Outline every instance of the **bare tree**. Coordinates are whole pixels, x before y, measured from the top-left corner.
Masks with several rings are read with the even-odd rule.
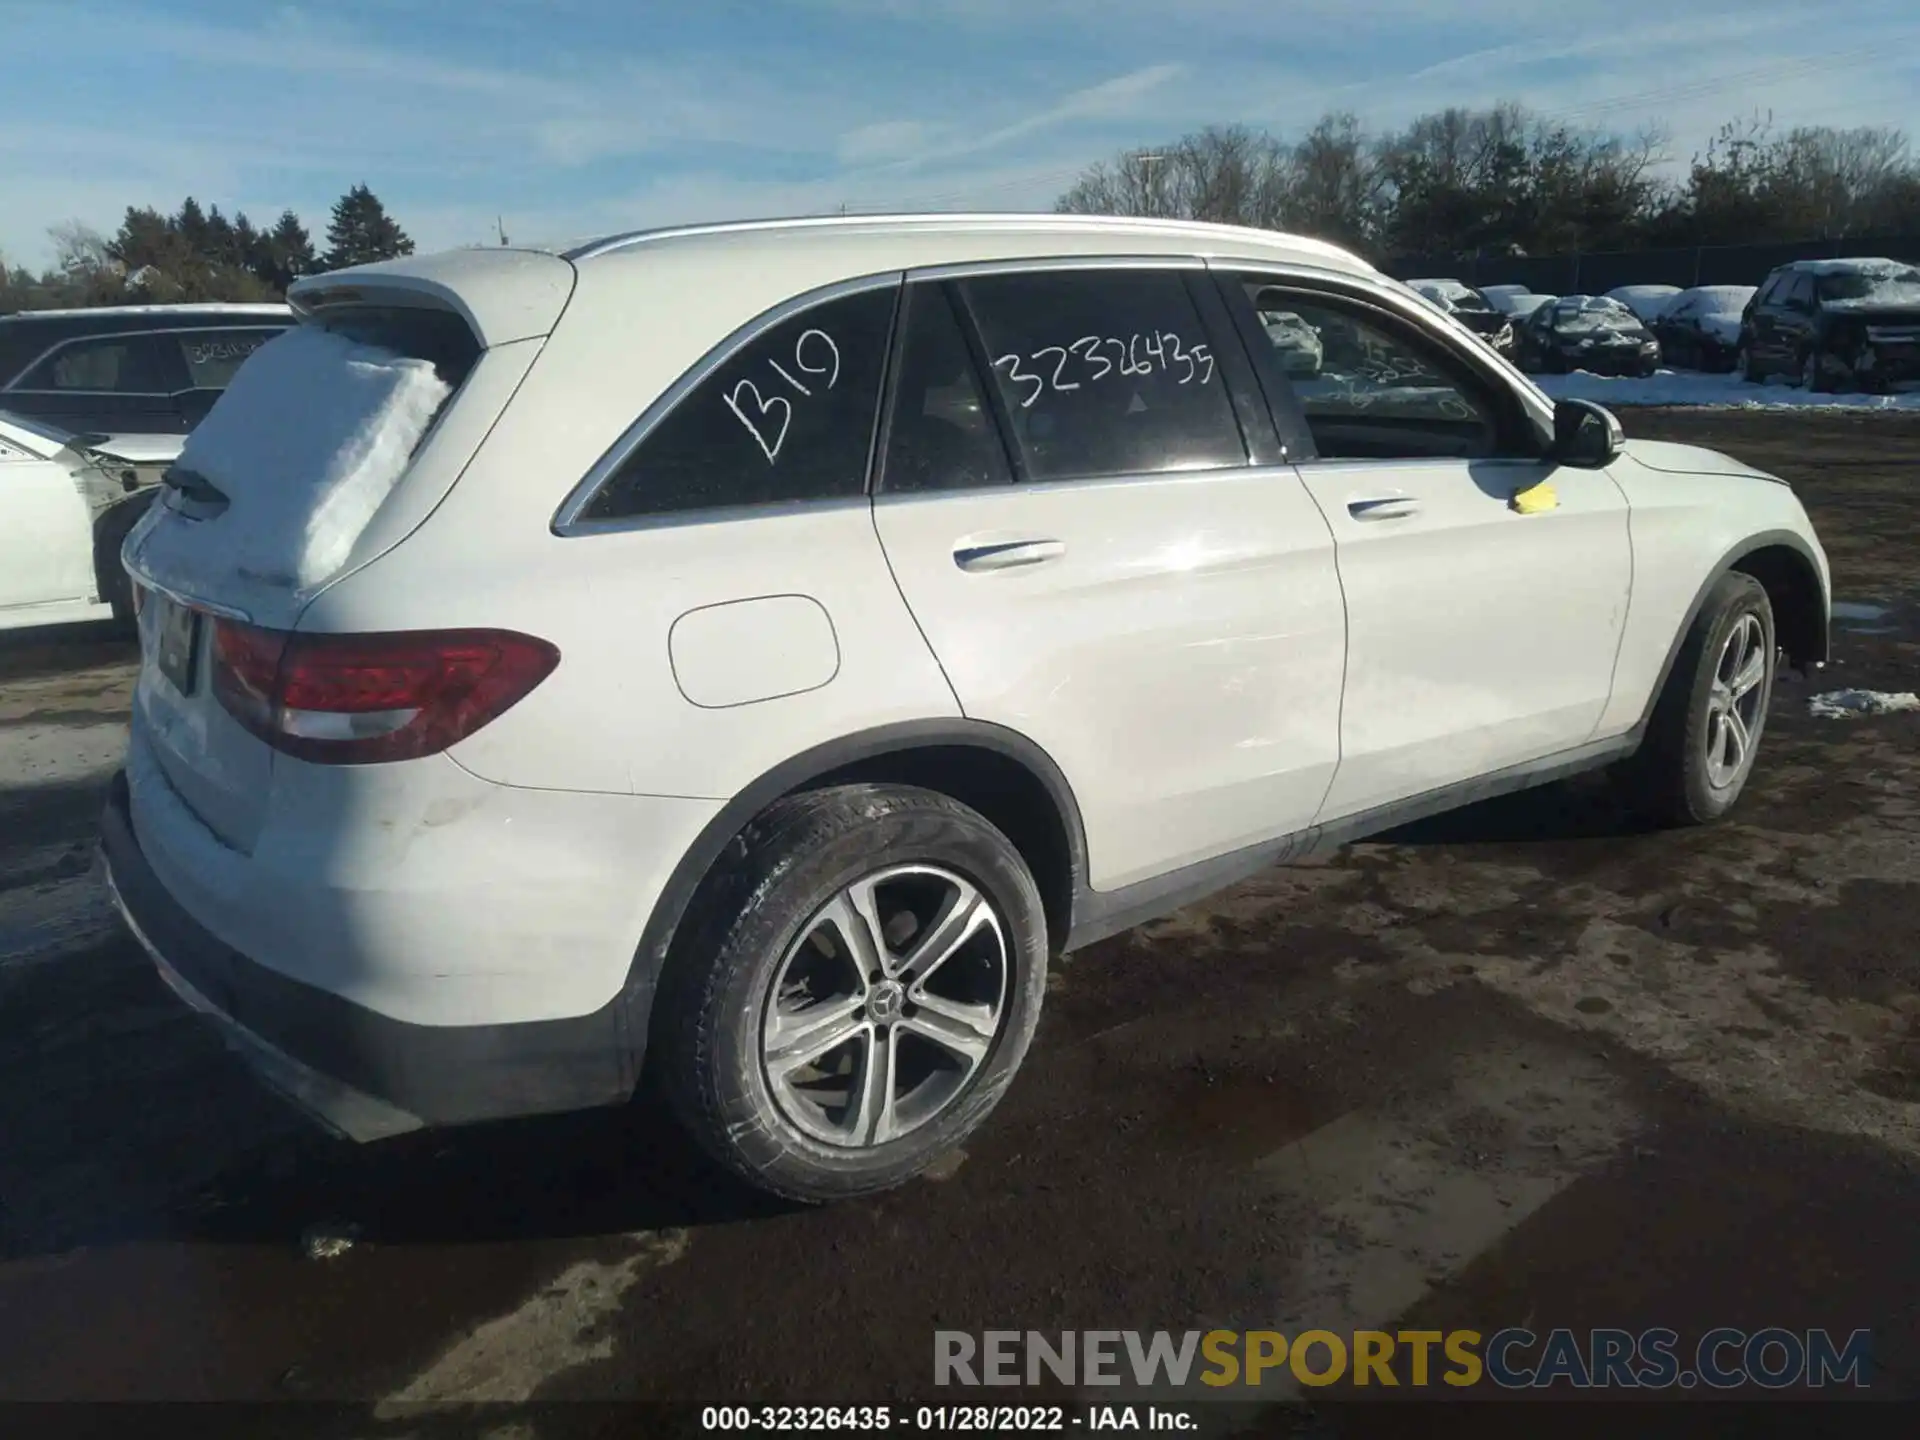
[[[1372,246],[1380,237],[1386,182],[1375,144],[1352,112],[1335,112],[1324,116],[1288,153],[1282,200],[1273,219],[1312,236],[1351,247]]]

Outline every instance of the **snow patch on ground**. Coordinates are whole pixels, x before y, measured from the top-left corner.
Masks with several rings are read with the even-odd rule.
[[[1851,394],[1813,394],[1780,381],[1763,385],[1746,382],[1737,376],[1661,370],[1651,377],[1604,377],[1582,371],[1567,375],[1538,375],[1531,378],[1551,399],[1586,399],[1610,406],[1722,407],[1761,410],[1812,408],[1833,410],[1920,411],[1920,389],[1887,395]]]
[[[1920,710],[1920,696],[1913,692],[1886,692],[1858,689],[1844,689],[1810,697],[1809,708],[1814,716],[1822,718],[1853,718]]]
[[[193,521],[156,506],[134,530],[127,550],[157,582],[195,594],[212,575],[277,590],[310,591],[336,573],[411,459],[411,453],[452,391],[427,361],[403,357],[311,326],[298,326],[258,348],[239,371],[218,404],[190,435],[177,468],[199,475],[228,498],[229,508],[215,518]]]

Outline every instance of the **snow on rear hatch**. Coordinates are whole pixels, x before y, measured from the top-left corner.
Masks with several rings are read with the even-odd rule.
[[[242,365],[224,395],[188,439],[175,468],[175,493],[136,527],[125,552],[134,569],[162,587],[189,597],[274,610],[315,590],[342,569],[358,539],[408,466],[412,453],[465,374],[433,359],[364,341],[365,334],[392,333],[393,325],[357,326],[346,320],[331,328],[301,325],[264,344]],[[419,318],[458,322],[454,317],[424,313]]]

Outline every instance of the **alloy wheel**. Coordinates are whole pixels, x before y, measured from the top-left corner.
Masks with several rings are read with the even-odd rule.
[[[1713,788],[1723,790],[1736,782],[1751,762],[1766,696],[1769,658],[1764,629],[1758,615],[1743,613],[1724,643],[1714,674],[1706,712],[1705,761],[1707,777]]]
[[[936,1120],[964,1094],[998,1038],[1008,1009],[1011,962],[1007,925],[990,899],[972,882],[945,867],[911,863],[874,872],[842,888],[808,920],[775,971],[761,1025],[761,1064],[771,1092],[785,1119],[819,1142],[847,1148],[868,1148],[894,1141]]]

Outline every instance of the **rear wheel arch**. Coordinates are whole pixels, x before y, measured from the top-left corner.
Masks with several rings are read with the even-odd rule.
[[[1079,809],[1064,774],[1042,748],[1017,731],[980,721],[942,719],[894,724],[844,737],[792,756],[745,787],[707,824],[679,862],[655,904],[620,996],[631,1054],[644,1048],[653,994],[684,922],[751,823],[775,803],[799,792],[855,783],[899,784],[936,791],[971,807],[1003,832],[1025,861],[1042,896],[1050,948],[1058,951],[1066,942],[1077,888],[1087,873],[1085,837]]]

